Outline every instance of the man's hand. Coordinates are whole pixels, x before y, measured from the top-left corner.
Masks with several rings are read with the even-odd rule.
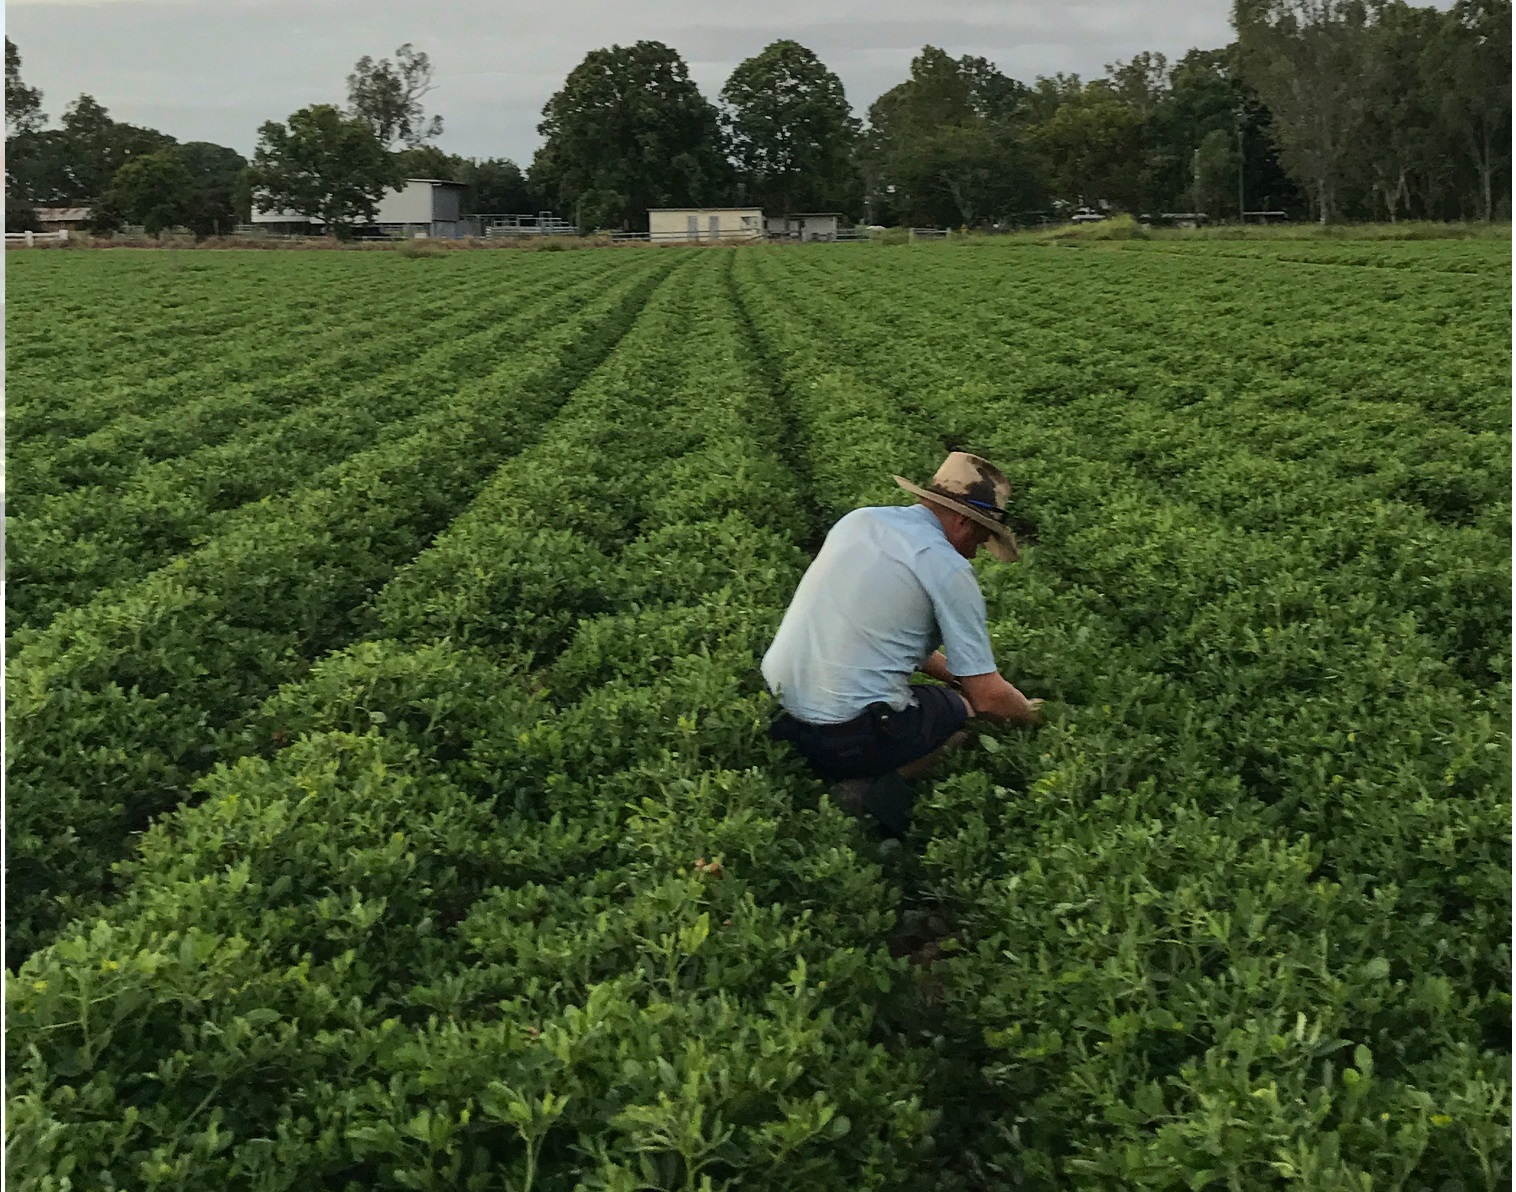
[[[1027,698],[996,671],[981,675],[960,677],[961,691],[972,707],[975,715],[989,719],[1031,727],[1040,723],[1040,709],[1044,700]]]

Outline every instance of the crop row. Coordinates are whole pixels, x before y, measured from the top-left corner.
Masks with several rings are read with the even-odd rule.
[[[919,456],[939,428],[1032,478],[1017,505],[1042,543],[1013,572],[984,572],[997,648],[1022,684],[1058,701],[1037,740],[972,755],[923,809],[932,838],[918,880],[956,925],[960,956],[943,965],[947,1034],[983,1082],[944,1081],[964,1146],[985,1172],[1056,1182],[1080,1177],[1163,1188],[1205,1176],[1248,1186],[1262,1163],[1321,1187],[1415,1180],[1457,1172],[1473,1186],[1499,1186],[1508,1142],[1509,886],[1509,758],[1508,503],[1471,526],[1447,526],[1341,479],[1329,449],[1293,468],[1257,457],[1252,440],[1265,403],[1246,393],[1204,415],[1175,418],[1162,408],[1163,373],[1140,390],[1026,395],[1036,336],[1017,327],[1018,304],[1002,276],[972,284],[851,274],[875,296],[868,308],[835,289],[785,279],[802,264],[745,260],[761,334],[775,345],[803,424],[876,417],[881,403],[900,412],[879,446]],[[1351,447],[1356,411],[1326,392],[1293,418],[1322,417]],[[1044,320],[1084,300],[1034,275]],[[950,292],[957,322],[980,327],[970,348],[955,325],[926,316]],[[1488,460],[1477,451],[1451,461],[1477,486],[1490,483]],[[1133,454],[1134,444],[1168,457],[1161,485]],[[1245,488],[1273,506],[1271,523],[1237,499]],[[852,477],[857,492],[877,483],[871,466]],[[984,327],[997,314],[1008,326],[1003,338]]]
[[[385,357],[387,368],[373,376],[357,376],[329,370],[325,361],[313,362],[302,375],[268,385],[282,393],[310,390],[289,412],[243,430],[229,441],[218,441],[169,460],[141,463],[112,491],[93,484],[11,507],[13,525],[7,541],[7,630],[44,623],[63,609],[84,603],[99,589],[146,575],[205,539],[239,522],[262,520],[265,510],[240,508],[299,487],[325,487],[322,473],[347,457],[381,442],[404,437],[460,386],[488,384],[514,370],[519,352],[534,350],[536,336],[549,331],[606,282],[598,276],[552,293],[527,289],[501,305],[482,303],[470,320],[480,327],[452,326],[443,342],[424,345],[397,334],[392,340],[407,349]]]
[[[57,402],[28,415],[24,398],[29,382],[16,383],[23,400],[8,420],[15,470],[13,502],[23,504],[36,495],[67,493],[87,486],[119,486],[142,463],[169,460],[196,449],[236,438],[265,419],[329,397],[335,387],[374,379],[410,361],[417,352],[492,322],[499,305],[503,278],[486,277],[453,289],[423,284],[380,303],[338,302],[330,318],[297,309],[286,326],[248,326],[224,349],[199,351],[177,369],[150,383],[133,377],[129,368],[93,378],[82,394],[61,393]],[[522,287],[525,301],[558,288],[563,279],[548,278]],[[179,343],[177,329],[160,323],[143,331]],[[256,294],[242,293],[243,303],[256,302]]]
[[[604,356],[668,266],[651,261],[623,273],[610,287],[520,353],[510,372],[461,389],[418,422],[410,434],[347,458],[330,473],[324,485],[271,499],[203,545],[141,580],[102,591],[86,605],[63,612],[43,630],[20,633],[8,661],[11,956],[44,940],[64,901],[89,898],[109,888],[108,862],[123,855],[129,833],[181,799],[214,758],[216,733],[238,722],[269,691],[304,672],[311,659],[368,634],[375,620],[368,596],[427,543],[468,502],[501,459],[525,447],[551,418],[565,395]]]
[[[235,355],[270,328],[297,325],[302,314],[308,323],[324,306],[335,319],[365,317],[367,310],[343,311],[337,297],[350,283],[350,276],[306,272],[303,286],[285,285],[268,271],[219,257],[207,257],[191,268],[164,268],[162,263],[129,254],[74,254],[59,262],[15,261],[7,271],[8,292],[15,309],[10,313],[7,340],[15,359],[8,361],[8,379],[20,380],[17,396],[46,407],[60,408],[98,388],[104,378],[136,384],[208,364],[230,348]],[[108,372],[102,376],[101,360],[109,362]]]
[[[59,415],[92,430],[113,410],[142,410],[158,395],[178,399],[216,385],[280,374],[309,355],[313,336],[348,333],[387,311],[393,326],[420,335],[471,312],[464,291],[472,288],[473,271],[455,269],[451,261],[406,261],[387,254],[337,262],[305,260],[251,261],[236,254],[211,254],[192,264],[175,266],[125,254],[77,254],[52,262],[16,261],[6,279],[14,308],[9,320],[8,394],[13,434],[64,432]],[[552,266],[513,256],[489,269],[501,291],[606,268],[604,262],[574,261]]]
[[[333,301],[335,295],[312,285],[282,301],[260,289],[228,284],[217,294],[159,296],[135,309],[132,324],[118,333],[87,318],[78,326],[50,329],[56,350],[23,343],[11,383],[15,409],[9,412],[17,442],[61,446],[99,431],[115,418],[159,412],[229,383],[283,375],[312,355],[313,346],[342,350],[353,364],[361,359],[359,350],[398,318],[409,322],[437,301],[434,292],[402,293],[380,306]],[[97,294],[115,297],[124,281],[102,262]],[[113,362],[106,372],[97,367],[102,359]],[[226,282],[223,269],[212,274]]]
[[[121,899],[28,961],[12,985],[12,1169],[38,1188],[59,1187],[58,1176],[152,1187],[709,1187],[734,1179],[772,1188],[893,1187],[930,1146],[931,1117],[914,1097],[916,1059],[891,1055],[871,1037],[903,967],[884,951],[888,890],[854,848],[854,829],[762,740],[769,707],[751,667],[804,563],[792,540],[809,532],[779,452],[788,427],[768,404],[732,299],[725,255],[700,254],[652,297],[638,323],[574,395],[537,444],[506,464],[465,512],[377,600],[382,636],[334,655],[269,700],[246,737],[253,754],[204,778],[200,801],[150,828]]]
[[[1498,285],[1509,281],[1511,264],[1510,245],[1494,241],[1473,239],[1464,241],[1433,240],[1420,242],[1316,241],[1291,240],[1242,242],[1214,242],[1204,245],[1174,241],[1126,244],[1122,247],[1141,252],[1165,253],[1223,261],[1255,261],[1267,266],[1280,264],[1396,271],[1411,276],[1430,274],[1438,285],[1445,284],[1445,275],[1456,274],[1475,276]]]

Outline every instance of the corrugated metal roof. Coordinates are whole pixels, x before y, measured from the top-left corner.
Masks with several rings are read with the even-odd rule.
[[[86,206],[76,207],[38,207],[34,209],[39,222],[62,222],[81,221],[89,219],[93,208]]]

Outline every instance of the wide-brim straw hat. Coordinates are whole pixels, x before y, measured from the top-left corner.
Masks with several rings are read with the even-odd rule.
[[[964,515],[992,532],[986,546],[992,556],[1002,562],[1015,562],[1019,556],[1019,546],[1011,529],[1005,523],[1011,486],[1005,474],[981,457],[963,452],[949,453],[927,487],[923,488],[898,475],[892,477],[903,488],[921,498]]]

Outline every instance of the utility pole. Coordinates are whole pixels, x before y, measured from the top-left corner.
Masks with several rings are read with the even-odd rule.
[[[1238,183],[1239,223],[1245,226],[1245,162],[1244,139],[1244,115],[1240,106],[1235,113],[1239,160]]]

